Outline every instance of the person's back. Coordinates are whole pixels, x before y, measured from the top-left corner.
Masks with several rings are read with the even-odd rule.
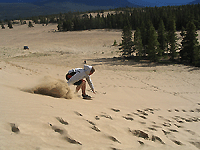
[[[72,85],[77,85],[76,90],[77,93],[80,89],[81,87],[82,91],[82,94],[83,98],[87,98],[85,99],[91,98],[90,96],[86,95],[85,91],[86,87],[86,81],[82,79],[86,78],[87,81],[90,86],[90,87],[94,94],[95,93],[94,88],[92,82],[90,78],[90,74],[91,76],[95,71],[95,70],[92,66],[86,65],[84,65],[84,69],[81,68],[77,68],[69,70],[67,74],[66,75],[66,79],[69,81],[67,82],[69,85],[74,84]]]

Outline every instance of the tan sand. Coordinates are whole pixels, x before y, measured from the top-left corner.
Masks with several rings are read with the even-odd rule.
[[[180,149],[191,150],[200,149],[200,72],[199,68],[192,67],[181,65],[158,65],[128,61],[113,60],[111,58],[119,56],[118,47],[112,46],[114,40],[121,43],[121,31],[107,30],[100,30],[69,32],[54,32],[57,25],[51,24],[47,26],[37,25],[33,28],[28,28],[27,25],[14,25],[13,29],[0,30],[0,123],[0,150],[100,150],[104,150],[163,149]],[[85,59],[89,65],[94,65],[96,70],[95,74],[91,76],[97,95],[93,94],[87,84],[87,93],[93,97],[93,100],[83,100],[80,92],[74,95],[75,87],[66,85],[65,75],[68,70],[77,67],[82,67]],[[24,45],[29,46],[30,50],[23,50]]]

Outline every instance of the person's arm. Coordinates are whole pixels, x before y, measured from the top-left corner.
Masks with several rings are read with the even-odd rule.
[[[90,87],[94,94],[95,94],[94,87],[90,77],[89,75],[86,79]]]

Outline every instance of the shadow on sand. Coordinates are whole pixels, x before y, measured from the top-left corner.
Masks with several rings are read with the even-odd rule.
[[[179,62],[175,62],[168,60],[161,60],[158,62],[152,62],[149,60],[145,58],[141,60],[140,61],[137,57],[127,58],[126,59],[121,57],[114,57],[112,58],[104,58],[88,59],[88,60],[93,62],[93,64],[91,65],[96,66],[101,65],[103,64],[111,66],[122,65],[122,66],[125,65],[139,67],[148,67],[165,66],[179,64],[180,64]],[[191,68],[193,68],[192,66]]]

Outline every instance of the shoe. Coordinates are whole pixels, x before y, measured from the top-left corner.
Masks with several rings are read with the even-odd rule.
[[[84,95],[82,94],[83,99],[91,99],[91,96],[88,95]]]

